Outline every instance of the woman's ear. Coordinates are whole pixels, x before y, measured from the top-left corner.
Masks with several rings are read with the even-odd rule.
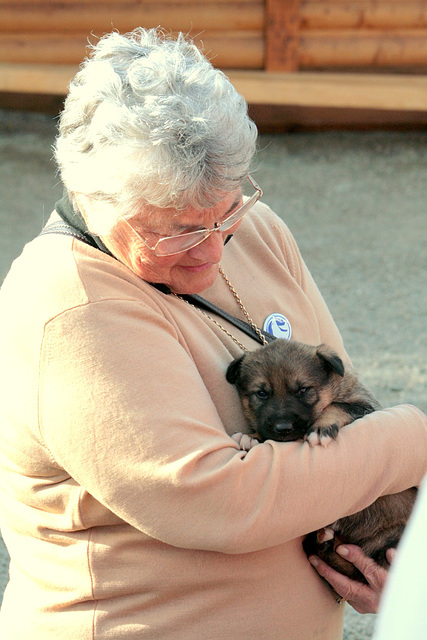
[[[116,225],[119,217],[116,207],[112,203],[105,200],[99,200],[85,194],[78,193],[73,194],[75,204],[82,215],[90,232],[100,237],[106,236],[110,233],[112,228]]]
[[[80,193],[73,193],[71,198],[70,198],[74,205],[81,214],[89,229],[88,217],[88,213],[91,209],[91,201],[92,199],[88,196],[84,194]]]

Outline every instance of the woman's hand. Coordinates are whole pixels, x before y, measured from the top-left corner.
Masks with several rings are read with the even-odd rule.
[[[361,583],[353,580],[336,571],[316,556],[310,556],[309,561],[316,570],[333,588],[335,592],[349,603],[358,613],[377,613],[380,599],[388,574],[387,570],[379,565],[364,553],[360,547],[353,545],[340,545],[336,550],[343,558],[352,563],[365,577],[368,584]],[[387,562],[391,563],[396,553],[396,549],[388,549],[386,553]]]

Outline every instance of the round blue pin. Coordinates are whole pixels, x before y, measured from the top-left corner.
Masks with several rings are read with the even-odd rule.
[[[290,340],[292,334],[292,330],[291,325],[289,321],[283,314],[277,313],[273,313],[268,316],[264,322],[263,330],[273,335],[277,338],[283,339]]]

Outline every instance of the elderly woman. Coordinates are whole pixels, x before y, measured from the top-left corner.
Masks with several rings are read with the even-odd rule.
[[[351,582],[314,558],[315,571],[300,545],[305,534],[372,503],[377,497],[417,485],[426,471],[427,430],[425,416],[412,406],[401,406],[374,413],[344,428],[334,446],[312,448],[304,442],[279,443],[268,441],[245,453],[231,436],[246,429],[236,390],[224,379],[228,364],[244,351],[260,347],[274,315],[278,334],[312,344],[327,343],[346,358],[341,337],[286,226],[259,200],[263,192],[249,173],[258,135],[245,103],[226,78],[182,35],[175,40],[156,31],[139,29],[125,36],[114,33],[101,39],[72,82],[61,120],[55,151],[66,193],[42,234],[27,246],[5,280],[1,296],[2,367],[8,373],[1,386],[1,500],[2,533],[12,561],[0,619],[1,640],[97,639],[232,640],[338,640],[342,633],[343,606],[337,603],[336,592],[362,611],[375,610],[386,574],[355,547],[342,550],[368,577],[369,586]],[[335,587],[335,595],[319,572]]]

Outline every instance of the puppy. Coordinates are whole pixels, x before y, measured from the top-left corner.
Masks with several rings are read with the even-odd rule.
[[[380,408],[374,397],[359,381],[353,369],[348,365],[344,366],[340,357],[326,345],[314,346],[279,339],[262,348],[246,354],[235,360],[229,365],[226,375],[228,382],[236,385],[251,435],[237,434],[233,436],[242,449],[248,450],[260,442],[269,439],[284,442],[303,439],[311,446],[321,445],[326,446],[338,436],[340,428],[363,416]],[[336,554],[335,549],[339,544],[348,543],[358,545],[381,566],[388,567],[385,555],[387,548],[396,546],[412,509],[417,490],[413,488],[398,494],[382,497],[369,507],[353,515],[342,518],[329,526],[308,535],[305,539],[303,545],[307,555],[316,554],[337,570],[353,579],[366,582],[364,576],[351,564]]]

